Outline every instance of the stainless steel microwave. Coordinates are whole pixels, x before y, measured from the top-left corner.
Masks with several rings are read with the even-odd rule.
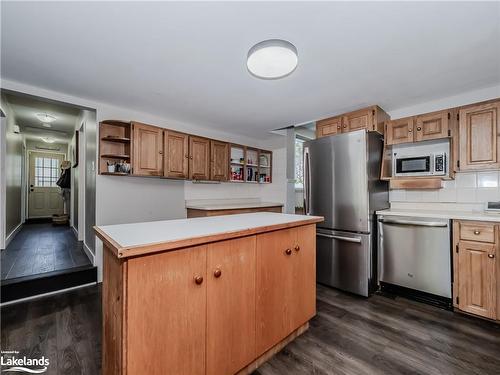
[[[444,176],[448,175],[448,154],[445,152],[441,152],[437,153],[431,153],[418,155],[410,154],[401,155],[396,153],[393,156],[393,176]]]

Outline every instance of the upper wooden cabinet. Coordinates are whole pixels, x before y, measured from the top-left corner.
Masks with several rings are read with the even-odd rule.
[[[252,236],[208,244],[207,261],[207,346],[206,375],[232,374],[236,373],[255,358],[255,296],[256,236]]]
[[[229,145],[228,143],[212,140],[210,142],[210,151],[211,155],[210,162],[210,179],[217,181],[228,181],[229,165]]]
[[[205,138],[193,136],[189,136],[189,179],[196,180],[209,180],[210,172],[210,140]]]
[[[189,137],[187,134],[166,130],[164,133],[164,176],[171,178],[187,179],[189,171]]]
[[[160,128],[135,122],[132,123],[133,134],[132,143],[133,143],[132,166],[132,173],[135,175],[150,176],[163,176],[163,130]]]
[[[498,141],[500,128],[499,123],[500,101],[464,107],[459,110],[459,136],[460,140],[459,155],[459,170],[490,169],[498,169],[500,166],[500,149],[498,146]]]
[[[388,121],[385,126],[385,136],[386,144],[389,145],[413,142],[414,138],[414,127],[415,121],[414,117],[408,117],[400,119]]]
[[[317,121],[316,126],[316,137],[318,138],[331,135],[334,135],[338,133],[341,133],[342,129],[342,116],[334,117],[322,120]]]
[[[319,138],[325,136],[334,135],[338,133],[342,133],[364,129],[372,131],[377,131],[383,134],[384,126],[384,122],[389,119],[389,115],[378,106],[369,107],[322,120],[317,121],[316,126],[316,137]]]
[[[419,141],[430,140],[434,139],[445,138],[449,136],[449,124],[451,117],[451,112],[447,110],[443,111],[439,111],[417,116],[416,117],[415,132],[414,130],[415,141]]]

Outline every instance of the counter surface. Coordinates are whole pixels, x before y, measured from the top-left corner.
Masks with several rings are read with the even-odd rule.
[[[209,210],[207,211],[216,210],[225,210],[253,208],[279,207],[281,207],[284,205],[282,203],[272,202],[243,202],[241,203],[200,203],[186,204],[186,208],[190,209],[203,210]]]

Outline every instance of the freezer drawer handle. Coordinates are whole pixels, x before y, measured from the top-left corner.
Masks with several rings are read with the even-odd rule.
[[[449,223],[441,222],[424,222],[405,220],[390,220],[381,218],[378,221],[385,224],[410,225],[413,226],[438,227],[447,227]]]
[[[357,243],[361,243],[361,239],[359,238],[354,238],[341,236],[322,234],[324,233],[316,233],[317,236],[333,239],[335,239],[343,241]]]

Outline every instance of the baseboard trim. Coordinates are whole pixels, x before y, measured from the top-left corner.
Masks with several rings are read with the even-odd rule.
[[[20,223],[7,237],[6,235],[5,243],[5,247],[3,248],[7,248],[7,247],[14,238],[18,233],[21,229],[23,225],[23,223]]]
[[[72,225],[71,224],[71,229],[72,229],[78,241],[78,232],[76,228]]]
[[[95,267],[95,257],[94,255],[88,246],[84,243],[83,242],[83,247],[84,251],[91,262],[93,266],[94,265]]]
[[[41,298],[58,294],[60,294],[74,290],[91,286],[97,285],[97,282],[93,282],[85,284],[59,290],[51,292],[40,294],[33,296],[28,297],[15,300],[2,303],[0,303],[0,307],[4,307],[10,305],[19,303],[27,301],[35,300]]]

